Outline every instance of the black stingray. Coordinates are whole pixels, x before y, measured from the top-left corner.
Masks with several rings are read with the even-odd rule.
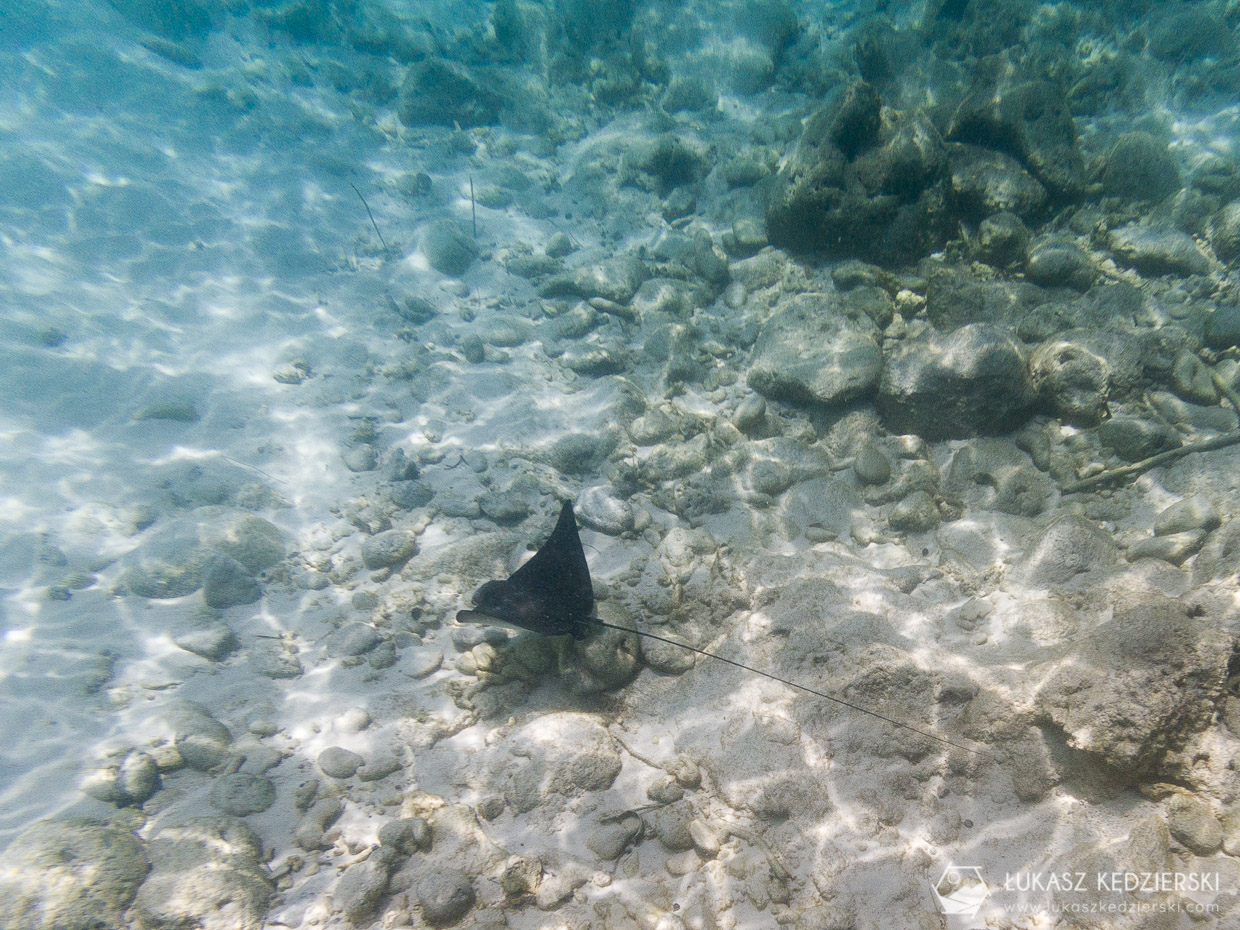
[[[889,724],[971,753],[979,752],[827,693],[816,690],[699,648],[654,634],[605,622],[594,617],[593,586],[571,503],[565,501],[554,529],[542,547],[507,579],[488,581],[473,595],[473,609],[457,612],[457,622],[501,622],[543,635],[570,635],[577,639],[584,638],[591,628],[608,628],[673,645],[767,678],[884,721]]]

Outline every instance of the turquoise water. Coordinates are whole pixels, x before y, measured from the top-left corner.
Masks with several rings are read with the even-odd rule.
[[[1240,17],[1232,3],[537,2],[9,0],[0,12],[0,837],[0,922],[9,927],[612,926],[923,926],[960,908],[979,923],[1023,912],[1061,923],[1074,905],[1156,905],[1179,921],[1232,913],[1240,879],[1236,773],[1237,405],[1240,401],[1240,170],[1235,153]],[[507,578],[549,537],[563,502],[573,501],[600,621],[660,636],[546,637],[459,615],[482,583]],[[1184,874],[1170,889],[1098,888],[1094,874]],[[1033,881],[1030,875],[1087,873],[1089,894]]]

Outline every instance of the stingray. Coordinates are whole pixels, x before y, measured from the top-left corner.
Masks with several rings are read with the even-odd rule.
[[[890,725],[974,754],[978,751],[831,694],[811,688],[708,651],[658,635],[602,621],[594,617],[594,596],[590,574],[571,502],[567,500],[562,506],[555,528],[542,547],[505,580],[489,580],[474,593],[472,609],[458,612],[456,621],[476,623],[498,622],[542,635],[555,636],[568,635],[580,641],[594,628],[604,628],[632,634],[688,650],[699,655],[722,662],[883,721]]]

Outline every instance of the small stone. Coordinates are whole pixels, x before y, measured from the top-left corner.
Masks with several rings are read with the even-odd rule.
[[[641,821],[637,814],[623,817],[618,821],[601,825],[586,839],[586,845],[601,861],[613,861],[619,858],[630,846],[641,830]]]
[[[377,454],[372,446],[368,444],[364,444],[351,447],[345,451],[342,457],[344,464],[349,471],[356,473],[362,473],[374,470],[378,463]]]
[[[1222,848],[1227,855],[1235,857],[1240,856],[1240,808],[1234,808],[1224,815],[1221,822],[1223,833]]]
[[[445,926],[458,922],[475,904],[475,893],[468,875],[459,869],[446,868],[433,871],[418,883],[417,896],[422,909],[423,918],[433,926]]]
[[[1031,250],[1026,261],[1025,268],[1028,279],[1034,283],[1050,287],[1060,287],[1067,286],[1082,291],[1088,290],[1096,276],[1096,270],[1090,256],[1072,241],[1051,239],[1038,243]]]
[[[339,905],[349,923],[359,924],[368,920],[375,912],[386,891],[394,860],[382,847],[370,855],[366,860],[349,866],[339,879],[332,893],[333,901]]]
[[[1176,274],[1181,275],[1204,275],[1210,272],[1210,262],[1198,249],[1192,237],[1180,230],[1169,227],[1150,227],[1131,224],[1111,231],[1107,240],[1111,250],[1125,263],[1148,275]]]
[[[150,754],[135,749],[126,756],[119,768],[119,786],[129,800],[140,805],[151,797],[160,786],[161,781],[158,766],[155,759]]]
[[[269,809],[275,801],[276,793],[275,786],[271,779],[265,776],[238,772],[222,776],[212,786],[209,796],[210,804],[221,812],[235,816],[242,817]]]
[[[481,496],[478,501],[479,507],[484,515],[499,525],[510,525],[518,523],[525,519],[529,514],[529,507],[523,498],[514,492],[508,491],[492,491]]]
[[[1137,417],[1120,415],[1102,422],[1097,431],[1101,442],[1123,460],[1131,462],[1139,461],[1178,444],[1173,435],[1166,427]]]
[[[1193,352],[1183,348],[1177,355],[1171,374],[1171,386],[1176,395],[1189,402],[1206,406],[1214,405],[1218,400],[1218,393],[1208,368]]]
[[[684,798],[685,790],[669,775],[663,775],[648,787],[646,792],[648,799],[657,804],[669,804],[679,801]]]
[[[319,768],[324,774],[332,778],[345,779],[352,777],[364,763],[364,757],[338,746],[332,746],[322,751],[316,761]]]
[[[452,277],[460,276],[472,265],[479,253],[478,245],[452,220],[444,219],[430,223],[423,235],[422,251],[431,267],[442,274]]]
[[[364,655],[374,649],[382,642],[382,638],[376,630],[366,623],[356,622],[349,624],[329,635],[327,642],[327,650],[332,656],[351,657]]]
[[[1192,795],[1185,793],[1179,793],[1172,797],[1168,807],[1168,823],[1172,836],[1195,854],[1203,856],[1211,855],[1219,849],[1223,841],[1223,829],[1209,805]]]
[[[363,561],[367,568],[373,570],[403,565],[417,550],[416,536],[408,530],[398,528],[381,532],[367,538],[363,543],[361,551]]]
[[[361,766],[357,773],[359,779],[364,782],[373,782],[381,780],[403,768],[401,761],[393,755],[385,755],[379,758],[366,763]]]
[[[702,860],[694,849],[688,849],[671,856],[666,860],[665,867],[670,875],[681,877],[694,873],[702,864]]]
[[[477,808],[478,815],[485,821],[490,821],[494,820],[502,814],[504,809],[505,804],[503,798],[498,796],[490,796],[481,799],[478,803]]]
[[[324,798],[314,803],[305,814],[294,832],[294,841],[302,850],[313,851],[325,848],[330,844],[324,835],[329,826],[340,816],[344,808],[343,802],[338,798]]]
[[[657,838],[669,851],[677,852],[692,848],[693,842],[690,830],[690,819],[681,805],[661,809],[654,817],[654,828]]]
[[[224,761],[231,743],[231,734],[221,723],[213,718],[204,706],[190,701],[179,701],[167,710],[167,720],[175,735],[175,745],[187,765],[198,771],[208,771]]]
[[[689,824],[689,829],[694,848],[703,859],[713,859],[719,852],[722,845],[716,832],[700,820],[695,819]]]
[[[601,485],[589,488],[579,494],[576,503],[576,512],[582,523],[590,528],[611,536],[618,536],[634,528],[634,515],[632,507],[628,502],[617,497],[609,486]]]
[[[853,469],[859,481],[867,485],[883,485],[890,479],[892,471],[890,462],[872,441],[866,440],[861,446],[854,459]]]
[[[667,766],[667,770],[676,780],[678,784],[687,789],[695,789],[701,786],[701,771],[695,762],[685,756],[676,756]]]
[[[411,818],[406,818],[385,823],[378,830],[378,840],[382,846],[391,847],[403,855],[408,855],[417,851],[418,847],[416,841]]]
[[[1106,360],[1083,346],[1064,340],[1054,340],[1039,346],[1030,356],[1030,377],[1035,388],[1064,422],[1079,426],[1095,426],[1103,420],[1108,412],[1107,404],[1111,377],[1110,367]]]
[[[939,524],[941,517],[934,499],[924,490],[918,490],[898,502],[892,509],[887,521],[892,529],[903,532],[923,532],[934,528]]]
[[[1198,494],[1182,500],[1166,508],[1155,517],[1154,530],[1156,536],[1161,536],[1195,530],[1210,532],[1221,526],[1222,518],[1218,511],[1209,500],[1202,495]]]
[[[1216,350],[1223,350],[1240,344],[1240,306],[1232,305],[1224,305],[1217,308],[1206,317],[1205,338],[1207,345]]]
[[[573,244],[571,239],[563,232],[555,232],[547,241],[544,247],[544,251],[547,256],[554,258],[560,258],[572,253],[576,248]]]
[[[1011,212],[1000,212],[983,220],[979,226],[977,242],[978,251],[981,257],[990,264],[1001,267],[1022,263],[1025,259],[1031,236],[1028,229],[1020,218]]]
[[[524,856],[512,856],[507,861],[499,879],[500,885],[506,896],[510,898],[520,898],[532,893],[537,889],[541,877],[542,869],[541,863],[536,859]]]
[[[738,406],[732,418],[733,424],[744,433],[751,435],[755,434],[765,426],[766,420],[766,400],[759,394],[755,393],[747,396]]]
[[[1126,556],[1131,563],[1143,558],[1154,558],[1179,566],[1201,549],[1207,534],[1199,530],[1167,534],[1138,540],[1129,545]]]
[[[368,712],[363,707],[355,707],[347,710],[337,716],[333,722],[334,728],[339,732],[353,734],[359,733],[369,727],[372,721]]]
[[[753,217],[740,217],[733,221],[732,230],[736,254],[744,256],[755,254],[768,244],[764,223],[760,219]]]
[[[470,333],[463,336],[458,343],[458,347],[466,361],[472,364],[481,364],[485,359],[485,345],[477,334]]]
[[[429,822],[425,819],[421,817],[416,817],[411,819],[411,826],[414,842],[418,850],[427,851],[431,849],[433,837],[433,832]]]
[[[206,604],[214,609],[226,609],[230,607],[253,603],[261,598],[261,587],[240,562],[226,555],[216,554],[210,558],[204,569],[203,580],[203,597]]]
[[[175,637],[174,642],[178,647],[215,663],[224,660],[238,647],[238,641],[231,628],[221,624],[208,629],[195,630]]]

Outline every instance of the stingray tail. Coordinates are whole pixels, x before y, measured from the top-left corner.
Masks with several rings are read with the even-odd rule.
[[[968,747],[931,733],[825,692],[819,691],[767,672],[762,671],[739,662],[694,646],[655,634],[606,622],[595,618],[581,618],[573,632],[574,638],[579,639],[586,631],[588,626],[596,626],[633,634],[689,650],[696,654],[722,662],[780,683],[883,721],[898,728],[906,730],[974,755],[981,755],[981,750]]]

